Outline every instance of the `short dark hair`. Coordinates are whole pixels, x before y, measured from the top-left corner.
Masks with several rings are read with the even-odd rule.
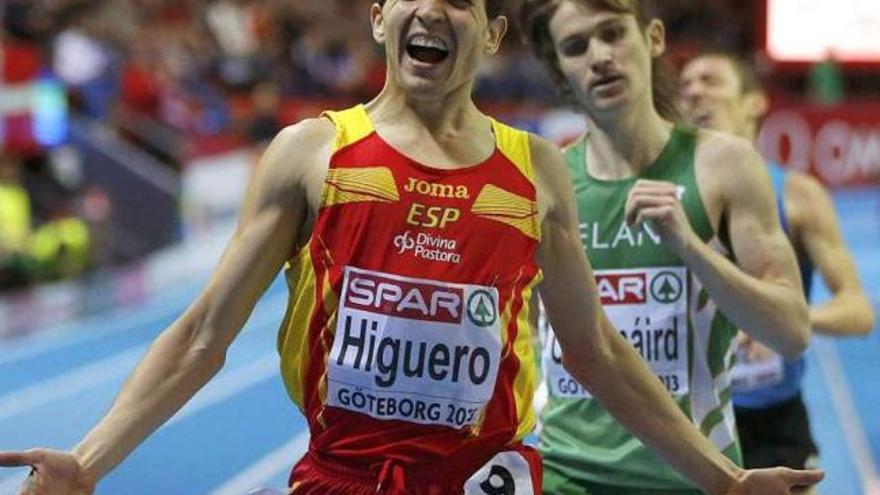
[[[741,94],[747,94],[756,91],[762,91],[764,88],[756,67],[752,60],[732,51],[721,48],[711,47],[699,51],[692,60],[705,57],[711,57],[720,58],[728,61],[739,78]]]
[[[488,19],[493,19],[505,13],[507,0],[485,0],[485,8]],[[381,6],[383,6],[386,0],[375,0],[375,2]]]
[[[550,20],[563,0],[523,0],[518,13],[518,23],[525,41],[532,49],[535,56],[543,62],[549,71],[562,98],[566,103],[578,109],[584,108],[562,72],[549,29]],[[680,120],[680,115],[676,105],[678,93],[678,80],[665,57],[652,61],[651,77],[654,106],[658,113],[664,118],[675,121]],[[579,3],[593,5],[601,9],[634,16],[639,27],[644,30],[653,19],[658,18],[656,6],[652,0],[567,0]]]

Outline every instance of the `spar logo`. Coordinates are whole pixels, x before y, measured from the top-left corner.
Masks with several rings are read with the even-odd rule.
[[[346,293],[345,307],[367,311],[395,317],[458,324],[462,322],[463,289],[421,282],[398,280],[371,273],[352,273]]]
[[[645,303],[647,301],[646,294],[646,288],[647,286],[645,273],[606,273],[602,274],[596,273],[596,280],[598,292],[602,305],[635,304]]]
[[[670,304],[676,302],[681,298],[683,291],[683,283],[679,276],[670,271],[663,271],[654,276],[650,288],[653,298],[658,301],[665,304]]]
[[[642,272],[624,272],[596,273],[596,280],[598,292],[602,305],[644,304],[648,302],[649,291],[652,299],[663,304],[671,304],[677,302],[682,297],[684,290],[684,283],[677,274],[671,271],[662,271],[649,278],[649,274]]]
[[[497,307],[493,295],[488,291],[480,289],[473,292],[468,299],[467,308],[467,315],[469,320],[476,325],[480,327],[488,327],[493,325],[497,318]]]

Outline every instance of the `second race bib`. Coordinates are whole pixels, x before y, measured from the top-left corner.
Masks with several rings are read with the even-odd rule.
[[[612,323],[647,363],[669,392],[675,396],[683,396],[689,392],[688,372],[689,368],[687,307],[687,270],[684,266],[619,270],[596,270],[595,275],[598,292],[604,310]],[[543,342],[542,364],[550,395],[555,397],[576,398],[591,398],[590,394],[563,368],[561,349],[550,325],[542,318],[541,326]]]

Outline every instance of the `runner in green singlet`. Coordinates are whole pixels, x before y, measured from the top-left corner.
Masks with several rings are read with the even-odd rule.
[[[524,31],[536,53],[548,66],[568,102],[584,112],[589,131],[565,152],[577,199],[581,240],[593,267],[603,308],[623,336],[633,345],[694,424],[728,457],[740,463],[728,373],[733,361],[733,342],[739,325],[757,329],[754,334],[784,356],[797,356],[805,349],[809,333],[794,254],[779,226],[769,179],[761,161],[747,141],[674,124],[675,93],[664,94],[652,78],[665,45],[663,23],[649,15],[649,2],[636,0],[526,0],[520,15]],[[562,365],[562,353],[548,325],[542,358],[550,400],[542,413],[541,449],[545,459],[544,492],[555,494],[691,494],[702,493],[620,425],[586,389],[579,387]]]

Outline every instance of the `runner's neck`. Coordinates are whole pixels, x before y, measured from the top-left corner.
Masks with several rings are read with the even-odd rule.
[[[587,165],[589,174],[600,179],[611,180],[625,179],[637,175],[656,161],[669,140],[674,126],[670,122],[663,119],[655,112],[651,112],[651,117],[646,121],[619,121],[614,124],[606,121],[601,123],[588,118],[588,131],[584,138],[587,142]]]
[[[452,169],[469,167],[486,161],[495,150],[495,140],[490,119],[478,110],[472,100],[468,99],[452,104],[436,113],[428,112],[423,106],[414,107],[405,99],[384,92],[366,106],[366,111],[377,133],[386,142],[401,153],[417,161],[437,168]]]

